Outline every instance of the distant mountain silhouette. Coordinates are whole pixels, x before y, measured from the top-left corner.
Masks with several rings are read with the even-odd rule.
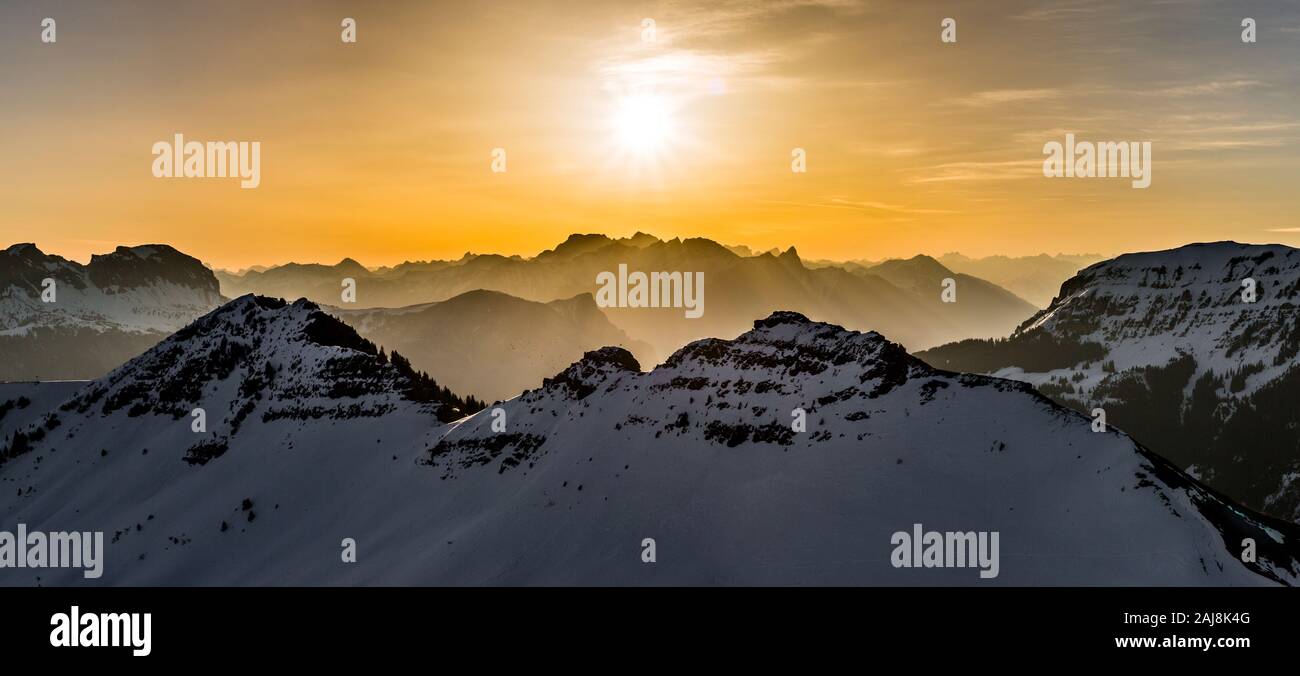
[[[911,291],[936,312],[962,328],[969,338],[985,338],[1006,336],[1037,308],[1008,291],[992,283],[970,275],[955,272],[929,256],[919,255],[907,260],[888,260],[874,266],[855,270],[855,274],[880,276],[903,289]],[[944,303],[940,293],[944,279],[951,279],[955,282],[956,302]]]
[[[457,260],[411,263],[376,270],[293,264],[242,275],[220,274],[224,291],[231,295],[253,292],[284,297],[307,297],[324,304],[339,305],[343,277],[352,277],[357,283],[356,308],[401,307],[445,300],[470,291],[491,290],[542,303],[597,292],[597,274],[617,271],[622,263],[631,272],[704,272],[706,309],[699,319],[687,319],[681,308],[602,308],[611,321],[633,339],[645,341],[661,356],[697,338],[734,336],[746,330],[753,318],[784,308],[856,329],[884,331],[915,350],[963,338],[1005,335],[1034,308],[987,282],[947,272],[959,280],[958,303],[940,303],[939,268],[911,272],[896,264],[878,273],[837,267],[808,268],[792,247],[778,254],[740,255],[748,249],[726,247],[708,239],[662,240],[641,233],[617,240],[600,234],[574,234],[554,248],[529,259],[486,254],[465,256]]]
[[[417,368],[434,374],[452,390],[488,401],[512,397],[529,388],[538,387],[543,380],[579,358],[586,351],[613,344],[629,349],[650,364],[655,362],[655,353],[649,345],[633,340],[607,320],[589,293],[544,304],[520,299],[500,292],[479,290],[468,292],[441,302],[391,309],[362,309],[329,308],[330,312],[355,328],[363,336],[388,349],[401,351]]]
[[[1104,257],[1093,254],[1070,255],[1062,254],[1051,256],[1044,254],[1020,257],[994,256],[974,259],[955,253],[950,253],[938,258],[939,262],[955,272],[969,274],[989,281],[1012,292],[1039,308],[1048,307],[1061,284],[1089,265],[1101,261]]]

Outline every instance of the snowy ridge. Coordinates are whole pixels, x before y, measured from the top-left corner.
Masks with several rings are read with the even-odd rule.
[[[1005,342],[962,341],[925,352],[921,356],[932,364],[959,370],[984,372],[1028,382],[1056,401],[1091,415],[1105,414],[1107,424],[1117,426],[1191,474],[1249,507],[1300,523],[1300,444],[1300,410],[1293,404],[1300,395],[1300,324],[1297,320],[1297,297],[1300,293],[1300,250],[1278,245],[1249,245],[1220,242],[1190,245],[1167,251],[1129,254],[1088,267],[1063,285],[1049,308],[1028,320]]]
[[[1168,251],[1129,254],[1088,267],[1064,285],[1058,298],[1046,309],[1022,325],[1017,334],[1044,331],[1082,342],[1097,342],[1106,347],[1106,356],[1083,371],[1085,378],[1074,383],[1074,390],[1083,398],[1106,377],[1103,362],[1119,371],[1153,365],[1162,366],[1186,354],[1195,358],[1198,376],[1210,370],[1221,375],[1247,364],[1259,364],[1263,368],[1245,378],[1244,388],[1226,394],[1240,399],[1289,370],[1300,348],[1296,302],[1300,287],[1300,250],[1278,245],[1250,245],[1222,242],[1191,245]],[[997,374],[1042,384],[1067,371],[1028,374],[1015,368]],[[1242,300],[1242,281],[1249,278],[1256,282],[1258,298],[1253,304]]]
[[[1061,402],[1084,411],[1104,407],[1110,420],[1195,476],[1249,506],[1294,521],[1300,521],[1300,443],[1294,432],[1300,420],[1293,403],[1300,394],[1298,296],[1300,292],[1300,250],[1278,245],[1248,245],[1222,242],[1191,245],[1168,251],[1124,255],[1089,267],[1065,284],[1050,307],[1024,324],[1005,346],[1008,357],[995,375],[1027,381]],[[1025,361],[1046,336],[1059,354],[1050,368],[1040,359]],[[1255,302],[1243,298],[1245,280],[1254,281]],[[940,359],[935,362],[970,369],[961,359]]]
[[[113,253],[93,256],[90,264],[84,265],[42,252],[33,244],[16,244],[0,253],[0,335],[22,336],[37,328],[84,329],[138,333],[166,333],[176,330],[223,302],[216,278],[200,262],[165,245],[118,247]],[[41,301],[42,281],[48,277],[56,282],[56,303],[45,303]]]
[[[71,398],[31,426],[45,431],[0,466],[0,520],[38,530],[104,530],[108,541],[103,578],[85,581],[77,569],[0,570],[0,584],[208,585],[213,584],[1165,584],[1226,585],[1295,584],[1300,574],[1295,527],[1250,515],[1141,449],[1121,433],[1092,434],[1087,419],[1053,404],[1022,383],[933,370],[878,334],[852,332],[786,312],[775,313],[735,340],[697,340],[648,373],[622,348],[597,349],[522,396],[446,426],[438,403],[420,401],[409,377],[315,305],[246,297],[232,301]],[[890,565],[891,535],[919,523],[937,530],[1000,532],[1000,576],[984,581],[972,568],[902,569]],[[1258,540],[1259,562],[1243,564],[1234,549],[1244,536]],[[193,433],[188,410],[197,402],[208,410],[208,432]],[[340,541],[356,539],[357,563],[340,562]],[[644,539],[657,541],[657,563],[641,562]],[[791,429],[793,408],[807,410],[807,430]]]
[[[153,349],[97,381],[63,407],[84,412],[97,407],[106,415],[126,408],[129,416],[150,415],[190,416],[194,406],[224,403],[235,415],[222,421],[235,432],[246,416],[265,401],[264,420],[282,417],[339,418],[383,415],[414,400],[410,378],[377,354],[376,348],[314,304],[302,299],[294,303],[249,295],[230,302],[169,337]]]
[[[510,490],[527,511],[510,514],[512,537],[525,540],[524,550],[598,547],[597,560],[617,559],[617,552],[585,535],[558,533],[547,525],[547,510],[564,510],[563,520],[581,533],[615,533],[631,542],[658,534],[661,552],[666,540],[690,552],[690,561],[659,569],[653,579],[686,583],[758,583],[973,584],[968,571],[916,571],[892,568],[888,560],[890,534],[915,522],[942,529],[1000,530],[1006,548],[999,584],[1252,584],[1298,580],[1296,529],[1245,513],[1119,433],[1093,434],[1087,419],[1051,403],[1020,382],[935,371],[874,332],[863,334],[777,312],[734,341],[702,340],[687,346],[654,371],[642,374],[625,351],[595,351],[543,387],[502,405],[508,429],[493,432],[490,411],[460,422],[429,451],[428,462],[463,493],[477,495],[490,476],[514,477]],[[1235,554],[1242,537],[1255,537],[1270,550],[1269,561],[1244,565]],[[625,581],[629,578],[597,570],[568,554],[565,562],[594,577],[562,576],[561,580]],[[807,432],[794,432],[790,425],[795,407],[807,410]],[[522,571],[502,570],[508,580],[529,580]],[[501,564],[479,557],[474,563],[491,571]]]
[[[45,383],[5,386],[0,395],[34,402],[16,412],[31,422],[0,440],[1,520],[6,523],[45,524],[51,530],[98,530],[106,533],[106,574],[100,581],[83,580],[78,569],[0,570],[0,584],[176,584],[330,582],[339,571],[320,569],[337,560],[338,539],[330,527],[362,514],[352,533],[384,527],[382,515],[365,509],[402,510],[402,486],[415,487],[415,456],[449,420],[461,416],[433,384],[378,352],[375,346],[313,304],[246,296],[220,307],[39,416],[30,410],[52,387]],[[201,407],[207,425],[196,431],[192,411]],[[308,543],[334,541],[322,550]]]

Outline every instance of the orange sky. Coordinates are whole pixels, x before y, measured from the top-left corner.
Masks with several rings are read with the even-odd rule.
[[[722,2],[224,2],[177,9],[169,3],[44,3],[0,8],[0,81],[7,95],[0,111],[0,244],[32,240],[47,251],[82,260],[120,244],[167,243],[219,267],[355,258],[371,266],[479,252],[533,255],[575,232],[701,236],[762,249],[795,245],[806,258],[878,258],[958,251],[971,255],[1130,251],[1220,239],[1300,245],[1296,187],[1300,174],[1300,9],[1283,3],[1172,2],[1145,8],[1127,2],[863,3],[841,0]],[[1070,132],[1084,139],[1153,142],[1153,186],[1134,191],[1127,181],[1043,178],[1043,144]],[[261,187],[242,191],[235,179],[159,179],[151,176],[151,145],[180,132],[188,139],[261,141]],[[628,143],[627,102],[650,101],[651,139]],[[1240,19],[1248,10],[1260,24],[1258,44],[1240,43]],[[939,42],[940,22],[947,15],[958,20],[957,44]],[[342,44],[339,22],[350,15],[358,21],[358,43]],[[57,43],[40,43],[40,20],[57,19]],[[790,172],[790,152],[807,149],[808,172]],[[491,150],[507,149],[507,172],[491,173]],[[643,42],[641,20],[656,19],[656,41]]]

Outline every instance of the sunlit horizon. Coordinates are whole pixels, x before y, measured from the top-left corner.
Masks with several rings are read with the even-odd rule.
[[[1218,240],[1300,245],[1294,186],[1300,174],[1299,8],[1264,2],[1249,8],[1260,25],[1257,45],[1239,41],[1242,8],[1188,0],[1182,13],[1095,1],[875,5],[847,0],[729,1],[703,7],[670,2],[609,2],[552,5],[304,2],[118,8],[67,2],[0,8],[0,81],[18,94],[0,115],[1,243],[35,242],[43,251],[82,261],[120,245],[168,244],[219,269],[354,259],[370,267],[482,253],[533,256],[580,232],[626,237],[641,230],[663,239],[700,237],[761,251],[794,246],[806,260],[877,260],[958,252],[968,256],[1142,252]],[[1069,134],[1096,140],[1152,142],[1155,180],[1143,191],[1119,182],[1044,179],[1042,147]],[[261,142],[261,185],[248,191],[225,179],[159,180],[150,175],[150,145],[179,133],[197,140]],[[43,16],[59,18],[59,42],[43,45],[36,37]],[[940,21],[949,15],[959,22],[957,43],[940,43]],[[357,43],[338,40],[342,17],[357,19]],[[791,172],[791,151],[807,153],[807,173]],[[507,152],[508,171],[490,171],[497,148]]]

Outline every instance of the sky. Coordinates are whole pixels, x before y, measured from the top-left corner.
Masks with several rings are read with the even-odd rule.
[[[534,255],[576,232],[710,238],[760,249],[795,246],[804,258],[875,259],[957,251],[973,256],[1076,252],[1111,254],[1227,239],[1300,245],[1300,3],[1183,1],[947,2],[867,2],[828,0],[365,2],[7,2],[0,10],[0,245],[34,241],[42,250],[80,261],[123,244],[166,243],[220,268],[354,258],[372,267],[479,252]],[[1081,140],[1152,142],[1151,187],[1134,190],[1128,180],[1044,178],[1044,145],[1071,133]],[[260,141],[260,186],[242,190],[236,178],[155,178],[152,146],[179,133],[194,141]],[[1257,43],[1242,43],[1242,18],[1256,19]],[[56,43],[40,41],[44,17],[56,20]],[[956,43],[940,41],[943,19],[956,20]],[[356,43],[341,41],[343,18],[356,20]],[[791,171],[795,148],[804,150],[806,172]],[[505,172],[492,171],[497,148],[505,150]]]

